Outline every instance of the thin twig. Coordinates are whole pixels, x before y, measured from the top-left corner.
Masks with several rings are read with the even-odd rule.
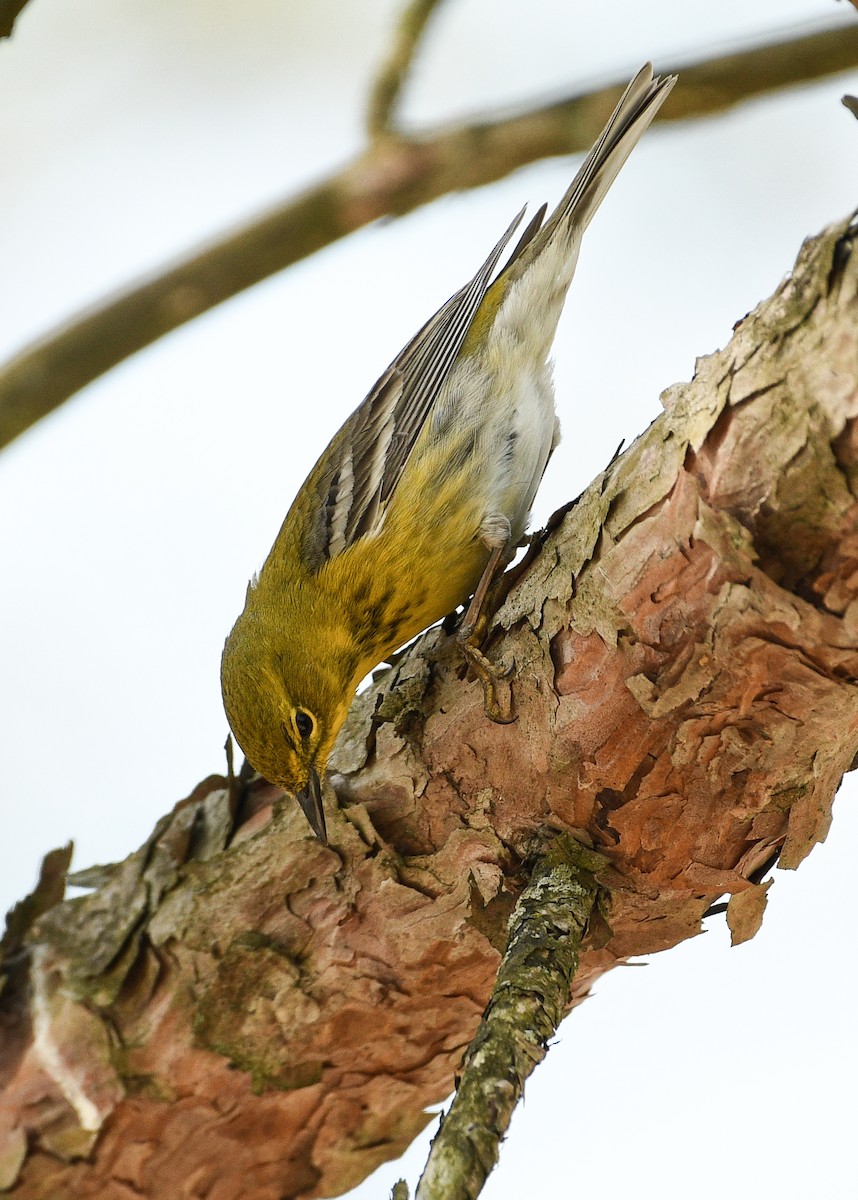
[[[371,92],[367,112],[367,132],[372,140],[391,133],[394,111],[411,68],[417,48],[427,23],[443,0],[412,0],[400,16],[388,56],[379,71]]]
[[[23,349],[0,370],[0,447],[7,444],[87,384],[165,334],[252,285],[383,216],[400,216],[449,192],[482,186],[545,156],[575,153],[588,149],[618,99],[621,83],[514,116],[444,129],[416,138],[382,139],[337,174],[182,261],[98,305]],[[848,69],[858,64],[858,25],[834,29],[682,68],[682,81],[657,119],[673,122],[718,113],[752,97]]]
[[[606,866],[606,860],[563,835],[554,840],[539,859],[510,919],[508,944],[487,1009],[468,1051],[455,1098],[434,1140],[415,1200],[475,1200],[498,1158],[498,1149],[529,1074],[542,1059],[565,1012],[578,962],[578,953],[599,888],[594,873]]]

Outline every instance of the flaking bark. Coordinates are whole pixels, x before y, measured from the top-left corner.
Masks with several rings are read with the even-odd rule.
[[[570,833],[607,856],[611,938],[584,941],[571,1002],[617,962],[674,945],[699,931],[701,914],[718,895],[748,893],[750,873],[780,847],[782,866],[795,867],[828,830],[834,792],[858,752],[858,260],[855,227],[845,220],[804,245],[792,275],[738,327],[728,347],[700,361],[693,381],[664,392],[665,413],[593,483],[549,536],[497,615],[488,654],[518,664],[512,685],[519,721],[503,728],[484,719],[480,685],[463,677],[452,637],[432,629],[358,699],[335,752],[328,820],[331,848],[313,842],[298,811],[265,790],[211,777],[159,824],[148,843],[119,866],[90,874],[91,896],[54,905],[55,871],[8,941],[0,1013],[0,1180],[19,1198],[207,1195],[212,1200],[273,1200],[336,1194],[400,1152],[427,1120],[424,1107],[446,1098],[491,992],[510,913],[526,882],[524,858],[536,832]],[[733,908],[734,935],[752,935],[762,911],[761,896]]]

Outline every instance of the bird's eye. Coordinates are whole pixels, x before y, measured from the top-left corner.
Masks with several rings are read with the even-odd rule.
[[[295,714],[295,725],[302,739],[308,738],[313,732],[315,725],[313,717],[306,711],[298,709]]]

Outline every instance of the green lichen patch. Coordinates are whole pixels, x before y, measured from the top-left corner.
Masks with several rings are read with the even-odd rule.
[[[287,1052],[287,1043],[301,1023],[311,1025],[318,1014],[316,1003],[301,990],[301,971],[282,947],[261,933],[248,931],[233,939],[219,963],[215,979],[199,999],[194,1024],[194,1032],[198,1044],[228,1058],[233,1065],[251,1074],[254,1091],[259,1092],[272,1088],[287,1090],[310,1086],[321,1078],[322,1062],[311,1055],[303,1059],[292,1041]]]

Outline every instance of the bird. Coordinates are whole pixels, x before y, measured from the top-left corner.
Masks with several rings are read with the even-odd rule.
[[[524,229],[502,269],[496,270],[525,213],[517,214],[473,277],[418,330],[331,440],[300,489],[261,568],[248,585],[244,608],[226,639],[220,668],[225,715],[237,741],[257,773],[296,798],[317,838],[328,843],[321,787],[327,760],[361,680],[396,649],[473,597],[458,632],[459,644],[485,686],[487,715],[503,719],[492,697],[492,681],[505,673],[484,655],[474,640],[492,583],[509,562],[524,535],[536,491],[559,438],[549,354],[585,229],[627,158],[673,88],[676,76],[656,77],[648,63],[634,76],[561,200],[546,221],[544,204]]]

